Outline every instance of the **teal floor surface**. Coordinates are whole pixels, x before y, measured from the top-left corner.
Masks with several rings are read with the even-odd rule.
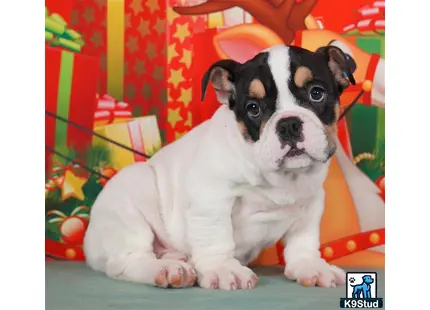
[[[107,309],[130,310],[156,310],[160,309],[177,310],[225,310],[229,309],[236,310],[246,309],[273,310],[334,310],[339,309],[340,298],[345,296],[346,286],[331,289],[313,288],[306,288],[284,279],[282,267],[262,267],[254,269],[261,280],[254,290],[220,291],[211,291],[198,288],[184,289],[162,289],[136,284],[113,280],[91,270],[84,263],[64,262],[46,262],[46,310],[103,310]],[[378,271],[378,297],[384,297],[385,286],[384,277],[384,270],[365,270],[358,268],[349,271]]]

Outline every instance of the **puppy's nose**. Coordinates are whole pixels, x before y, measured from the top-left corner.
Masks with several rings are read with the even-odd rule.
[[[276,128],[280,141],[287,144],[294,147],[297,142],[301,142],[304,140],[302,132],[303,128],[303,122],[297,117],[287,117],[289,118],[284,118],[278,121]]]

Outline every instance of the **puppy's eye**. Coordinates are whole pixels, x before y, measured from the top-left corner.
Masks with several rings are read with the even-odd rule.
[[[323,101],[325,99],[326,95],[326,91],[320,86],[312,85],[308,90],[308,95],[310,100],[315,103],[319,103]]]
[[[246,110],[249,116],[253,118],[257,118],[261,113],[261,108],[258,102],[254,101],[249,101],[246,106]]]

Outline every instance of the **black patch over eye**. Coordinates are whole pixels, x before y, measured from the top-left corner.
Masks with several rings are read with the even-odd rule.
[[[314,103],[320,103],[324,101],[327,95],[325,89],[322,87],[317,85],[313,85],[308,88],[308,96],[310,101]]]
[[[246,106],[246,110],[250,118],[257,118],[260,116],[261,112],[261,108],[259,103],[253,100],[251,100],[247,102]]]

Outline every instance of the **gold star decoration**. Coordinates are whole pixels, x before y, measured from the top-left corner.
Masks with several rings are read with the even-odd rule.
[[[100,31],[94,31],[92,35],[91,36],[90,40],[93,44],[95,48],[99,48],[102,44],[103,43],[102,34]]]
[[[126,95],[128,99],[132,99],[135,98],[136,94],[136,91],[135,86],[128,83],[127,82],[124,92],[125,96]]]
[[[190,68],[191,63],[192,59],[192,52],[190,50],[184,49],[182,51],[182,59],[181,57],[180,62],[186,65],[188,69],[189,68]]]
[[[132,0],[129,6],[133,10],[134,14],[135,15],[136,15],[143,10],[142,4],[142,0]]]
[[[156,23],[154,27],[154,30],[158,33],[156,34],[160,35],[164,33],[165,33],[166,24],[166,20],[164,19],[157,19]]]
[[[85,20],[87,24],[89,24],[94,21],[94,9],[88,6],[86,6],[83,14],[82,15]]]
[[[106,2],[108,1],[104,0],[94,0],[94,1],[97,5],[99,8],[100,9],[101,9],[106,6]]]
[[[150,11],[152,15],[157,9],[158,11],[159,7],[158,0],[147,0],[146,2],[146,6]]]
[[[165,46],[167,45],[163,45],[163,47],[159,53],[159,55],[163,58],[165,58],[166,54],[167,47]]]
[[[124,25],[126,29],[129,28],[131,28],[132,24],[131,23],[131,13],[127,13],[125,16]]]
[[[172,7],[169,7],[167,10],[167,16],[168,24],[171,25],[175,19],[179,17],[180,15],[173,10]]]
[[[146,53],[148,56],[149,60],[151,60],[156,57],[156,53],[157,53],[155,44],[149,42],[146,49]]]
[[[123,72],[124,76],[127,76],[129,73],[129,63],[126,61],[124,61],[124,69],[123,67],[124,73]]]
[[[188,27],[189,26],[188,23],[186,23],[182,25],[181,24],[177,24],[176,31],[173,36],[173,37],[178,39],[181,43],[183,43],[186,37],[190,36],[190,33]]]
[[[146,73],[145,62],[137,58],[135,64],[133,68],[134,71],[140,79],[140,76]]]
[[[174,128],[176,126],[177,122],[181,121],[184,119],[179,115],[180,109],[178,108],[176,109],[168,109],[168,115],[167,120],[170,125],[171,123],[172,128]]]
[[[185,123],[184,122],[184,126],[190,127],[191,129],[192,125],[192,114],[193,113],[189,112],[187,114],[187,119]]]
[[[106,56],[103,52],[103,54],[101,54],[100,59],[100,66],[101,70],[103,73],[106,72],[107,65],[107,61]]]
[[[173,100],[171,96],[171,88],[168,88],[167,91],[167,102],[172,102]]]
[[[170,76],[168,80],[168,82],[173,84],[175,88],[177,88],[179,84],[185,80],[182,74],[182,68],[178,69],[180,70],[170,69]]]
[[[192,89],[190,88],[181,88],[181,94],[179,98],[178,97],[178,101],[182,102],[185,106],[185,107],[189,107],[188,106],[192,99]]]
[[[168,46],[168,64],[170,64],[173,58],[177,57],[178,55],[178,53],[176,51],[176,44],[174,43]]]
[[[175,132],[175,140],[176,140],[180,138],[186,134],[188,132],[186,131],[182,132]]]
[[[147,100],[151,98],[152,96],[152,89],[150,85],[149,84],[145,84],[142,89],[141,92],[143,95],[145,100]]]
[[[65,171],[65,172],[63,184],[61,188],[61,198],[63,201],[71,197],[73,197],[79,200],[84,200],[85,196],[82,188],[87,181],[87,179],[85,178],[79,177],[75,175],[72,171],[68,170]]]
[[[163,105],[166,104],[167,100],[167,95],[165,91],[163,90],[159,93],[159,97],[158,95],[160,101]]]
[[[158,82],[162,81],[164,78],[164,66],[161,66],[155,65],[154,68],[152,75],[153,78]]]
[[[78,10],[74,9],[72,10],[71,11],[71,19],[70,26],[72,27],[76,27],[74,26],[78,25],[79,21],[79,14]]]
[[[130,36],[129,37],[126,43],[126,46],[128,50],[131,54],[137,51],[138,49],[138,39],[136,37]]]
[[[141,19],[137,28],[138,31],[142,37],[144,37],[150,34],[149,22],[150,21]]]

